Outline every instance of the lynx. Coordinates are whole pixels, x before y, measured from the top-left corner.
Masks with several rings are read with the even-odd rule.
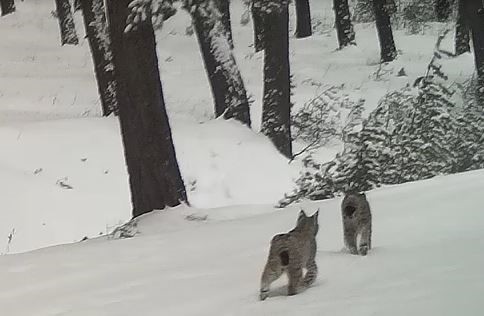
[[[341,208],[343,221],[344,237],[345,244],[351,254],[359,254],[363,256],[367,255],[367,251],[371,249],[372,217],[369,204],[366,197],[365,193],[347,193],[343,199]],[[357,236],[360,235],[359,247],[357,249]]]
[[[288,233],[280,234],[274,236],[271,242],[268,259],[263,272],[261,280],[260,295],[260,300],[265,300],[269,295],[269,291],[271,283],[278,279],[285,271],[289,277],[288,290],[288,295],[293,295],[297,294],[299,290],[309,287],[316,279],[318,270],[315,260],[317,246],[315,237],[318,231],[318,216],[319,210],[309,218],[301,209],[297,222],[296,227]],[[307,270],[303,278],[303,267]]]

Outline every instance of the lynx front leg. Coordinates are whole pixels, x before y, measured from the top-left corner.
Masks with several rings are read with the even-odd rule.
[[[369,225],[366,225],[362,228],[360,241],[359,248],[359,254],[363,256],[366,256],[369,249],[371,249],[371,224],[367,224]]]
[[[352,225],[344,224],[344,238],[345,244],[347,248],[350,252],[352,254],[358,254],[356,242],[356,232]]]
[[[282,275],[283,271],[282,267],[274,262],[268,261],[265,267],[263,274],[262,274],[260,290],[260,300],[265,300],[269,295],[270,285]],[[276,264],[277,265],[276,267],[272,266]]]
[[[299,284],[300,284],[303,274],[302,267],[292,267],[288,269],[289,284],[288,285],[288,295],[291,296],[297,294]]]

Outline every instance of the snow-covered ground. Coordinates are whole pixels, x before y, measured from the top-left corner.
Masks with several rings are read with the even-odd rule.
[[[355,315],[361,316],[414,315],[438,316],[480,315],[483,309],[484,277],[483,271],[484,215],[480,201],[484,186],[484,171],[477,171],[376,190],[368,194],[373,213],[374,247],[367,257],[354,256],[342,251],[342,226],[338,199],[290,207],[285,210],[275,210],[268,206],[245,206],[206,210],[181,207],[150,214],[139,219],[137,237],[118,240],[101,238],[74,244],[53,247],[27,253],[0,257],[0,309],[2,315],[70,315],[89,316],[126,315]],[[317,260],[320,274],[314,285],[306,291],[293,297],[286,297],[285,278],[274,284],[271,297],[263,302],[258,301],[259,278],[266,259],[270,238],[277,233],[293,228],[300,206],[310,213],[320,208]],[[186,215],[198,218],[207,217],[205,221],[187,221]]]
[[[211,96],[195,36],[186,35],[189,18],[183,10],[168,21],[157,35],[160,71],[178,159],[192,208],[182,207],[153,213],[141,218],[136,238],[119,240],[100,237],[130,218],[130,196],[117,118],[101,118],[91,59],[80,15],[75,15],[81,43],[76,47],[60,47],[58,24],[51,14],[55,3],[44,0],[16,1],[18,11],[0,20],[0,255],[0,276],[0,315],[277,315],[479,315],[484,306],[481,297],[484,290],[483,256],[479,251],[484,241],[484,215],[479,200],[484,188],[484,170],[375,190],[368,194],[374,213],[374,248],[366,259],[343,253],[339,200],[309,203],[276,210],[271,206],[292,188],[300,168],[299,160],[289,164],[259,132],[262,90],[262,54],[253,54],[251,23],[244,27],[238,23],[244,8],[240,1],[233,1],[232,10],[236,57],[249,93],[254,101],[251,109],[254,131],[232,121],[214,120]],[[293,76],[295,110],[313,97],[326,85],[344,85],[343,92],[365,99],[368,113],[385,93],[410,84],[425,72],[438,32],[446,25],[434,24],[421,35],[407,35],[404,30],[397,30],[394,37],[401,56],[395,61],[382,67],[378,65],[379,49],[373,24],[356,25],[358,46],[339,51],[332,29],[332,0],[310,0],[315,24],[324,25],[313,37],[301,40],[291,39],[291,69]],[[274,297],[262,303],[257,301],[259,277],[266,258],[270,238],[275,234],[293,228],[300,206],[311,212],[321,208],[318,259],[321,274],[315,285],[301,295],[285,298],[284,279],[275,284]],[[454,82],[461,83],[472,75],[473,55],[466,54],[446,62],[444,70]],[[329,147],[318,153],[320,158],[331,159],[338,147]],[[91,237],[88,241],[17,254],[42,247],[79,241],[85,236]],[[443,47],[451,50],[453,40],[449,36]],[[406,78],[395,75],[401,68],[405,68]]]

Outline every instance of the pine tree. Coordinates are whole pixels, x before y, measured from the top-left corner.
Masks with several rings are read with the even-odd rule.
[[[56,6],[57,17],[58,17],[61,35],[61,45],[78,45],[79,41],[77,35],[70,5],[69,0],[55,0]]]
[[[14,0],[0,0],[1,17],[2,16],[4,16],[8,14],[14,13],[16,9],[15,5]]]
[[[234,56],[231,49],[226,30],[222,22],[221,15],[214,3],[215,0],[185,0],[185,9],[190,13],[197,36],[214,99],[215,107],[215,113],[217,117],[222,115],[227,119],[234,118],[250,127],[251,123],[249,109],[249,103],[246,90]]]
[[[295,34],[296,38],[305,38],[311,36],[312,34],[311,16],[309,0],[295,0],[296,8],[296,14],[297,24]]]
[[[80,0],[80,4],[82,9],[85,27],[93,60],[97,82],[102,108],[102,113],[104,117],[117,112],[117,108],[116,83],[114,75],[114,66],[112,58],[111,43],[107,28],[105,9],[103,0]]]
[[[263,13],[265,44],[264,69],[264,86],[263,107],[261,131],[271,139],[277,149],[288,158],[292,158],[292,149],[290,125],[290,110],[291,106],[290,97],[290,87],[289,42],[289,23],[288,0],[257,0]]]
[[[393,34],[390,19],[390,14],[388,11],[389,7],[386,4],[386,0],[373,0],[373,5],[375,16],[377,31],[380,45],[381,53],[381,62],[388,62],[392,61],[397,57],[397,53],[393,37]]]
[[[353,19],[357,22],[362,23],[373,22],[375,19],[373,11],[373,7],[372,0],[357,0],[355,5]]]
[[[185,188],[179,169],[174,148],[169,121],[166,112],[158,66],[155,37],[151,19],[151,10],[146,10],[136,5],[128,7],[132,0],[108,0],[107,3],[110,35],[112,44],[114,66],[116,70],[115,76],[118,87],[119,116],[131,191],[131,196],[133,207],[133,218],[156,209],[163,209],[167,206],[175,206],[187,200]]]
[[[74,12],[81,10],[82,10],[81,4],[81,0],[74,0],[73,4],[74,8]],[[104,8],[104,3],[103,6]]]
[[[460,55],[467,52],[470,52],[470,31],[468,23],[464,14],[464,0],[457,0],[458,2],[457,18],[455,30],[455,54]]]
[[[349,9],[348,0],[333,0],[333,7],[335,15],[335,23],[339,45],[339,48],[343,48],[350,45],[356,45],[355,38],[355,34],[353,26],[351,21],[351,17]]]

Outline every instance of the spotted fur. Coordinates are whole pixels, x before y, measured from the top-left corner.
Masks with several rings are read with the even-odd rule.
[[[305,288],[309,287],[316,279],[318,271],[315,259],[317,246],[315,237],[318,231],[318,217],[319,209],[313,216],[308,217],[302,209],[298,218],[296,227],[288,233],[278,234],[272,238],[268,259],[263,272],[261,280],[260,293],[260,299],[264,300],[268,297],[271,283],[278,279],[283,273],[287,273],[289,279],[288,290],[288,295],[294,295]],[[303,277],[303,271],[304,267],[307,270]]]
[[[363,256],[367,255],[367,251],[371,249],[372,225],[372,217],[370,207],[367,199],[365,193],[347,193],[343,200],[341,207],[343,222],[344,237],[345,245],[351,254],[359,254]],[[360,236],[360,241],[357,247],[357,237]]]

